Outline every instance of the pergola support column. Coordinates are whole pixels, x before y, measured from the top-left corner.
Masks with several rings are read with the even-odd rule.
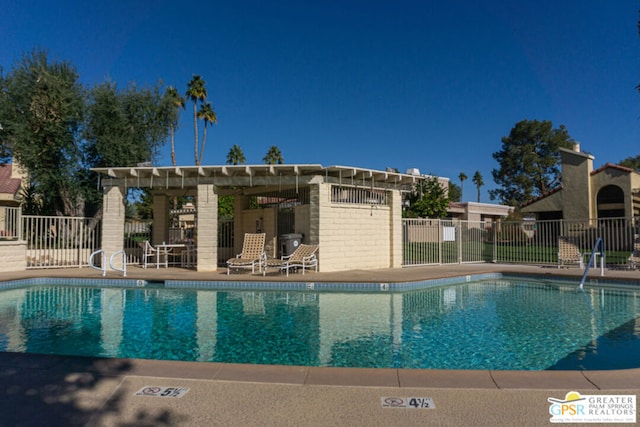
[[[104,188],[103,197],[102,242],[101,247],[109,257],[114,253],[123,250],[124,246],[124,234],[125,214],[124,197],[123,188],[114,186]]]
[[[402,198],[400,192],[396,190],[393,190],[388,193],[391,208],[389,221],[390,225],[390,240],[391,246],[390,251],[391,255],[390,264],[390,268],[401,268],[403,260],[403,239],[402,206]]]
[[[170,203],[169,197],[162,194],[154,194],[153,201],[153,219],[152,244],[155,245],[169,241],[169,225]]]
[[[197,186],[197,271],[217,271],[218,226],[218,196],[215,192],[214,184],[201,184]]]

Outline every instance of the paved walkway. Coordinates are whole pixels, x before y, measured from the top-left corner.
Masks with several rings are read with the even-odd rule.
[[[467,371],[294,367],[279,366],[66,357],[0,352],[0,426],[68,426],[79,425],[102,426],[238,426],[268,425],[289,426],[401,426],[430,424],[448,426],[549,425],[549,398],[564,399],[567,392],[574,390],[584,394],[637,394],[640,390],[640,369],[613,371]],[[330,273],[312,273],[292,275],[288,281],[399,282],[491,272],[518,272],[530,274],[575,276],[578,283],[582,272],[575,268],[564,269],[485,264]],[[161,280],[177,278],[188,280],[263,280],[262,276],[246,274],[202,273],[177,269],[149,269],[131,268],[127,277],[136,279]],[[101,277],[99,272],[87,269],[67,269],[0,274],[0,280],[29,277]],[[435,409],[394,408],[383,407],[384,398],[430,398]],[[190,388],[182,397],[156,397],[135,395],[144,387],[173,388]],[[605,279],[640,280],[640,271],[606,271]],[[265,280],[287,280],[284,275],[268,275]],[[599,270],[593,270],[590,277],[599,279]]]

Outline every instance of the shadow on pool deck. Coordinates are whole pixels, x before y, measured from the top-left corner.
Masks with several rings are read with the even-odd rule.
[[[572,389],[583,394],[637,394],[640,389],[640,369],[605,371],[467,371],[333,368],[155,361],[151,360],[68,357],[14,353],[0,353],[0,387],[3,397],[0,401],[0,426],[83,425],[97,426],[312,425],[413,425],[424,424],[449,425],[545,425],[550,422],[548,397],[561,399]],[[495,272],[572,276],[578,282],[583,272],[576,268],[560,269],[546,267],[482,264],[324,273],[295,274],[291,276],[269,275],[265,280],[316,282],[400,282]],[[183,279],[188,280],[264,280],[261,275],[239,274],[226,275],[226,271],[202,273],[177,269],[142,269],[134,267],[129,270],[128,278],[151,280]],[[2,280],[30,277],[100,277],[100,272],[88,269],[45,270],[0,274]],[[436,405],[434,409],[382,408],[384,397],[430,397]],[[165,387],[186,387],[190,390],[181,398],[137,396],[136,392],[146,386]],[[603,279],[640,280],[640,271],[607,271]],[[600,278],[598,270],[591,272],[590,278]],[[122,277],[111,272],[109,278]]]

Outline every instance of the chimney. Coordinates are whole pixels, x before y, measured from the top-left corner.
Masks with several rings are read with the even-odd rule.
[[[573,151],[579,153],[580,153],[580,142],[576,141],[573,144]]]

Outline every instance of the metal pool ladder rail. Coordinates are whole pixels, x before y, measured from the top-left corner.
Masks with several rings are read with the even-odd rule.
[[[102,276],[106,276],[107,267],[106,252],[101,249],[95,251],[90,255],[89,260],[89,266],[93,268],[102,272]],[[126,254],[124,250],[120,250],[111,255],[109,261],[109,265],[111,268],[113,270],[122,272],[124,277],[126,277]],[[122,259],[123,267],[118,269],[114,264],[114,258],[118,255],[122,255]],[[94,257],[99,254],[101,254],[101,262],[99,267],[94,264]]]
[[[580,289],[583,289],[584,284],[592,263],[595,265],[594,258],[599,254],[601,255],[600,262],[600,275],[604,277],[605,252],[604,247],[604,243],[601,237],[598,237],[595,243],[588,262],[587,264],[579,286]],[[599,247],[600,252],[597,251]]]

